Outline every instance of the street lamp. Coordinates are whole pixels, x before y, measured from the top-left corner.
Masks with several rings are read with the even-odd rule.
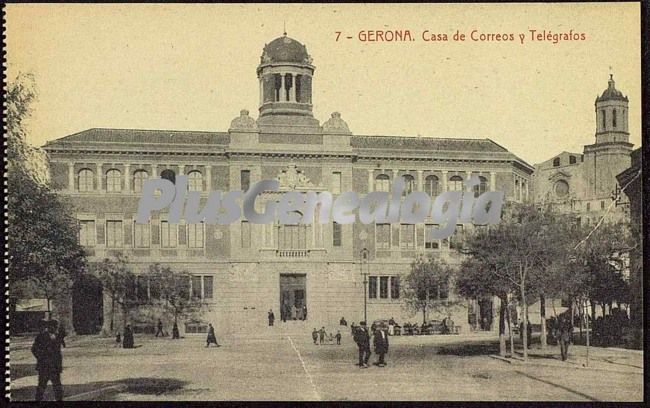
[[[366,271],[364,274],[363,267],[364,262],[367,266],[369,252],[367,248],[363,248],[360,253],[361,257],[361,261],[360,266],[362,276],[363,274],[364,296],[364,319],[367,325],[367,287],[368,279],[367,281],[368,271],[368,267],[366,267]]]

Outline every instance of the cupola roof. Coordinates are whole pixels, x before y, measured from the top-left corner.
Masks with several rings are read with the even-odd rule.
[[[307,52],[306,46],[296,40],[289,37],[285,33],[284,35],[275,39],[268,44],[265,45],[261,58],[261,63],[278,63],[285,62],[310,64],[310,58]]]
[[[615,88],[615,82],[613,79],[613,74],[610,74],[610,79],[608,82],[608,88],[603,92],[601,96],[597,97],[596,102],[599,102],[611,100],[615,100],[628,101],[627,96],[624,96],[623,93]]]

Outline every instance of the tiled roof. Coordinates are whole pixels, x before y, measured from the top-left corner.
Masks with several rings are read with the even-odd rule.
[[[229,133],[220,132],[182,131],[156,130],[120,129],[93,128],[64,137],[48,143],[49,144],[63,142],[106,142],[150,144],[229,144]]]
[[[409,150],[455,151],[501,152],[508,152],[506,149],[489,139],[463,139],[441,138],[419,137],[379,136],[353,136],[351,140],[352,148],[400,149]]]

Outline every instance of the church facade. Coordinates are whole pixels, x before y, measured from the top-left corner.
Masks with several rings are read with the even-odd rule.
[[[312,115],[312,90],[315,68],[305,45],[284,35],[265,45],[258,68],[260,104],[257,119],[244,109],[231,123],[227,131],[211,132],[93,128],[46,143],[52,182],[73,203],[80,226],[79,240],[86,248],[91,263],[119,253],[126,254],[135,273],[143,273],[155,262],[192,273],[191,293],[207,305],[200,321],[186,322],[179,328],[187,333],[202,332],[209,321],[223,333],[265,325],[268,310],[273,310],[278,321],[285,309],[298,318],[305,318],[310,328],[336,325],[342,316],[349,322],[363,321],[365,304],[368,320],[395,318],[401,324],[408,321],[421,323],[422,317],[404,308],[403,279],[417,255],[433,254],[452,264],[461,262],[457,249],[471,225],[458,225],[455,235],[443,240],[427,240],[427,230],[438,227],[431,221],[418,224],[338,224],[334,222],[293,225],[253,224],[244,218],[229,225],[170,223],[165,210],[153,213],[148,224],[134,223],[145,179],[162,177],[172,181],[181,174],[188,178],[188,190],[200,192],[204,203],[210,191],[244,191],[260,180],[276,179],[281,183],[278,196],[268,195],[264,198],[273,201],[284,191],[328,191],[335,197],[350,190],[362,196],[374,191],[390,191],[395,179],[403,177],[407,191],[422,191],[434,198],[445,191],[464,191],[464,182],[472,176],[478,176],[477,192],[503,191],[507,200],[524,202],[533,198],[531,183],[534,168],[492,140],[391,136],[354,135],[340,114],[335,112],[322,123]],[[496,328],[497,307],[490,299],[463,301],[463,307],[452,315],[461,330]],[[111,312],[110,300],[104,294],[103,321],[105,329]],[[149,293],[151,282],[140,282],[138,286]]]

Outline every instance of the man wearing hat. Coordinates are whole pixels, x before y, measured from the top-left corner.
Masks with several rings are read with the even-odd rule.
[[[355,332],[354,339],[358,346],[359,352],[359,361],[358,365],[362,368],[368,368],[368,362],[371,354],[370,347],[370,337],[367,326],[365,321],[361,321],[359,327],[356,327]]]
[[[60,378],[62,370],[62,365],[61,342],[57,332],[58,323],[56,320],[46,321],[42,320],[40,323],[40,332],[37,336],[32,346],[31,350],[37,361],[36,367],[38,372],[38,383],[35,397],[36,401],[41,401],[48,381],[52,382],[55,398],[58,402],[63,400],[63,391]]]

